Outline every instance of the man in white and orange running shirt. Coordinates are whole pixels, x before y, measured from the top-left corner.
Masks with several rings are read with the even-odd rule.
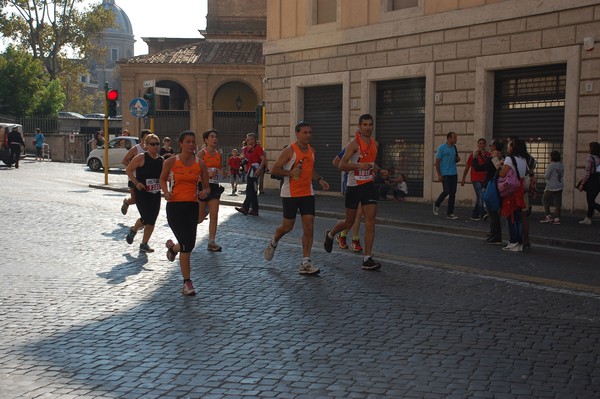
[[[280,239],[294,228],[297,211],[300,210],[303,230],[302,242],[303,254],[303,259],[298,273],[306,275],[316,275],[321,271],[312,265],[310,258],[313,241],[315,210],[315,199],[312,180],[318,181],[324,191],[329,189],[329,184],[314,170],[315,156],[314,150],[310,145],[312,134],[312,128],[309,122],[301,121],[295,126],[296,142],[283,149],[272,167],[271,174],[284,177],[280,193],[283,205],[283,220],[281,225],[277,228],[273,237],[264,252],[264,256],[267,261],[272,260],[275,250]]]
[[[369,114],[364,114],[359,117],[358,127],[361,133],[347,144],[345,153],[338,166],[340,170],[349,172],[345,201],[346,215],[345,220],[340,220],[332,229],[325,232],[324,247],[329,254],[332,250],[334,237],[338,232],[353,226],[359,205],[361,206],[365,220],[364,255],[362,270],[377,270],[381,268],[381,264],[374,261],[372,257],[372,250],[375,233],[375,221],[377,209],[377,202],[378,194],[374,184],[374,176],[377,170],[375,163],[377,153],[378,143],[371,137],[373,132],[373,117]]]

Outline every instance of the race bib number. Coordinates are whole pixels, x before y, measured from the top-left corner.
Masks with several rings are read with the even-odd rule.
[[[156,193],[160,192],[160,186],[159,179],[146,179],[146,183],[145,188],[148,193]]]
[[[218,168],[213,167],[209,167],[211,168],[208,168],[209,179],[209,183],[211,183],[218,184],[219,180],[218,173]]]
[[[354,177],[357,182],[364,182],[372,180],[372,176],[371,169],[367,169],[369,170],[355,170],[354,173]]]

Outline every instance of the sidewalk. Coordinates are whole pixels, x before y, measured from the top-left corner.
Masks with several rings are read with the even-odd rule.
[[[480,237],[484,239],[489,229],[489,223],[485,221],[476,221],[470,220],[471,208],[456,207],[455,212],[459,220],[445,220],[446,201],[440,206],[440,216],[433,215],[431,203],[419,203],[410,201],[400,202],[394,200],[378,201],[377,223],[424,230],[442,232]],[[561,216],[561,225],[542,224],[538,222],[544,217],[543,212],[534,211],[529,218],[530,222],[530,234],[532,246],[543,245],[590,251],[600,252],[600,221],[596,219],[591,226],[579,225],[579,220],[583,219],[583,215],[576,215],[564,212]],[[317,195],[316,204],[317,216],[336,218],[340,219],[344,217],[344,198],[340,195]],[[260,209],[281,210],[281,200],[277,189],[267,189],[264,194],[259,195],[259,205]],[[226,189],[221,198],[221,203],[227,205],[238,206],[244,201],[245,193],[230,197],[231,190],[229,185],[225,185]],[[502,227],[504,239],[508,239],[508,228],[503,220]],[[245,189],[241,184],[240,189]]]
[[[422,230],[473,236],[484,239],[489,229],[488,222],[470,220],[471,208],[455,207],[455,214],[460,218],[456,220],[445,220],[446,201],[441,205],[439,217],[432,214],[432,204],[409,201],[399,202],[394,200],[382,201],[378,202],[377,223]],[[542,224],[538,221],[544,218],[543,212],[534,211],[530,217],[530,236],[533,248],[537,245],[552,246],[578,250],[592,251],[600,253],[600,220],[595,219],[591,226],[581,225],[577,222],[583,218],[582,214],[571,214],[564,211],[561,216],[561,225]],[[317,216],[341,219],[344,215],[344,199],[341,195],[329,194],[321,195],[317,192],[316,207]],[[279,211],[282,207],[278,189],[266,189],[264,194],[259,195],[259,205],[261,209]],[[243,192],[237,196],[231,196],[230,184],[222,183],[226,190],[221,197],[222,205],[240,206],[246,196]],[[124,192],[128,192],[127,187],[113,186],[90,185],[90,187],[106,189]],[[502,228],[505,241],[508,237],[508,228],[503,220]],[[239,190],[245,190],[245,185],[240,183]]]

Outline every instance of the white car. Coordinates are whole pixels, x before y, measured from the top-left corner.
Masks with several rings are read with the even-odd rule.
[[[58,113],[58,117],[60,118],[73,119],[84,119],[85,117],[81,114],[74,112],[62,111]]]
[[[108,142],[108,168],[115,168],[124,169],[125,165],[122,164],[122,160],[130,149],[139,143],[139,139],[137,137],[125,136],[120,136],[113,139]],[[105,164],[104,159],[104,146],[99,146],[99,147],[91,151],[87,158],[86,163],[92,171],[97,171],[103,168]]]
[[[91,113],[90,114],[86,114],[82,115],[86,118],[93,119],[103,119],[105,118],[105,114],[101,113]]]

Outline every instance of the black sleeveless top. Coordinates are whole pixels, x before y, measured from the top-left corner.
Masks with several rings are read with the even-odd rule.
[[[163,161],[164,161],[163,157],[159,156],[154,160],[148,153],[143,154],[145,158],[144,165],[136,169],[136,179],[140,182],[144,184],[146,189],[145,191],[149,193],[160,193],[160,188],[159,179],[162,172]]]

